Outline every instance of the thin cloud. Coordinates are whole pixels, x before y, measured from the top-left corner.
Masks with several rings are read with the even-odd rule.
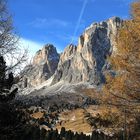
[[[85,11],[88,1],[89,0],[82,0],[83,2],[82,8],[80,12],[79,18],[78,19],[77,24],[75,28],[71,42],[72,44],[74,42],[74,38],[76,35],[82,20],[83,15]]]
[[[52,19],[40,18],[36,18],[35,20],[28,24],[35,28],[41,28],[56,27],[66,27],[70,25],[70,23],[66,21],[59,19]]]
[[[21,57],[21,56],[26,55],[27,59],[28,60],[20,64],[14,69],[14,73],[17,74],[21,71],[19,70],[23,70],[23,68],[27,65],[31,63],[33,57],[37,51],[41,48],[42,48],[43,45],[39,43],[26,39],[22,38],[21,37],[17,45],[19,49],[17,49],[14,53],[10,54],[7,54],[5,57],[6,61],[8,66],[13,66],[18,63],[18,62]],[[27,53],[26,51],[27,49]]]
[[[32,58],[38,50],[42,48],[43,46],[43,44],[30,40],[29,39],[21,38],[19,42],[19,44],[22,48],[26,48],[27,49],[29,53],[29,57]]]
[[[70,42],[72,37],[73,39],[73,43],[77,43],[78,41],[78,36],[73,36],[65,34],[65,35],[60,34],[62,35],[59,34],[55,36],[57,37],[57,38],[61,40],[66,40],[64,41]]]
[[[31,60],[35,54],[38,50],[42,49],[45,44],[30,40],[30,39],[21,38],[19,42],[19,45],[23,48],[27,49],[29,53],[29,59]],[[59,44],[57,44],[53,42],[52,43],[57,49],[58,53],[62,52],[62,50]],[[50,41],[46,41],[46,45],[47,43],[48,42]]]

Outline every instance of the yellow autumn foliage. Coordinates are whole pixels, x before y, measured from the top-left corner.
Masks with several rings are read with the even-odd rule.
[[[110,99],[108,101],[114,104],[123,105],[129,106],[130,104],[128,103],[136,103],[140,102],[140,1],[135,1],[137,2],[132,3],[131,10],[131,15],[132,19],[128,20],[123,23],[123,27],[119,30],[118,35],[116,40],[117,44],[117,51],[115,55],[110,58],[110,61],[116,74],[115,78],[109,74],[106,75],[106,83],[104,87],[103,86],[103,91],[106,95],[106,100]]]

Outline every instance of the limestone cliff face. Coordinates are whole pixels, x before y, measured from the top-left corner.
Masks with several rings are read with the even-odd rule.
[[[123,21],[119,18],[117,17],[113,17],[106,21],[98,23],[93,24],[85,30],[85,32],[80,36],[78,45],[77,47],[73,45],[72,44],[67,47],[66,48],[62,54],[59,62],[58,67],[54,75],[54,80],[53,78],[52,84],[54,84],[62,80],[65,81],[73,83],[82,82],[89,82],[93,84],[99,84],[103,82],[104,82],[104,77],[103,72],[108,69],[107,66],[107,60],[106,62],[107,57],[114,53],[115,53],[115,46],[116,44],[115,39],[117,34],[117,30],[121,27]]]
[[[42,49],[43,50],[39,50],[36,54],[33,59],[33,63],[31,65],[27,66],[26,67],[24,70],[26,74],[23,78],[24,80],[23,79],[24,83],[23,81],[23,87],[27,87],[34,86],[38,85],[47,80],[52,76],[57,68],[59,60],[59,55],[56,50],[56,49],[53,45],[49,44],[45,45]]]
[[[91,26],[85,29],[84,33],[79,37],[79,41],[77,46],[75,46],[71,44],[66,47],[64,51],[61,55],[58,54],[55,47],[53,45],[49,44],[48,44],[42,48],[44,49],[38,51],[34,57],[33,59],[33,63],[25,68],[26,75],[24,77],[23,87],[27,87],[34,86],[38,85],[47,80],[53,75],[52,83],[50,84],[55,84],[60,81],[69,82],[69,83],[90,82],[91,84],[95,84],[97,85],[104,82],[104,72],[109,69],[109,66],[107,61],[107,57],[112,55],[112,54],[116,53],[116,44],[115,40],[117,33],[118,29],[122,26],[123,21],[119,18],[117,17],[113,17],[106,21],[105,21],[98,23],[91,24]]]

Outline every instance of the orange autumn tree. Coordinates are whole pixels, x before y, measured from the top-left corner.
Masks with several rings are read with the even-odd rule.
[[[103,92],[104,92],[106,96],[106,100],[104,101],[108,101],[109,104],[113,104],[119,106],[125,106],[126,108],[139,106],[140,100],[140,0],[133,3],[132,2],[131,9],[131,19],[126,21],[124,21],[122,28],[118,31],[118,35],[116,40],[117,44],[116,52],[111,56],[110,61],[112,65],[112,67],[115,72],[115,76],[110,74],[111,73],[106,74],[106,83],[104,87],[103,88]]]

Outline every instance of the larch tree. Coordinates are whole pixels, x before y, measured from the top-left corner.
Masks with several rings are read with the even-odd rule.
[[[119,105],[127,105],[127,102],[130,106],[130,103],[139,103],[140,101],[140,1],[139,1],[132,3],[131,10],[132,19],[130,20],[124,21],[122,28],[118,31],[118,35],[116,40],[117,44],[117,51],[111,56],[110,61],[112,65],[112,67],[115,72],[115,76],[110,74],[111,73],[106,74],[106,83],[104,87],[103,86],[103,91],[108,94],[107,99],[109,95],[111,100],[118,104]]]
[[[109,72],[106,73],[106,83],[103,88],[103,92],[105,95],[103,102],[108,104],[109,105],[113,106],[118,107],[118,109],[122,110],[122,116],[119,117],[125,116],[124,117],[124,119],[122,123],[123,124],[124,132],[124,138],[126,138],[127,133],[128,129],[127,127],[132,125],[139,127],[140,120],[137,118],[139,118],[140,106],[140,0],[133,2],[131,6],[131,19],[129,20],[124,21],[122,27],[119,29],[118,34],[116,40],[116,50],[113,55],[109,58],[112,68],[114,72],[113,74]]]

